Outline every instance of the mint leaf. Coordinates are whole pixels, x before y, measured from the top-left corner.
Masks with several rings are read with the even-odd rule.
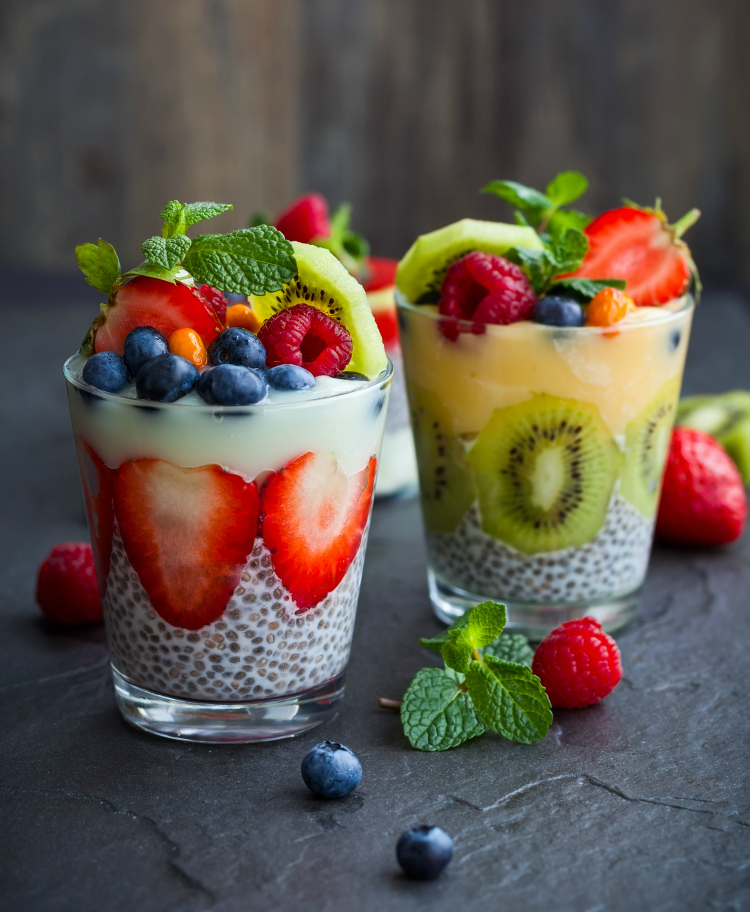
[[[627,284],[626,280],[614,279],[592,279],[570,277],[566,278],[555,279],[549,291],[562,289],[584,302],[591,300],[599,291],[606,287],[611,287],[624,290]]]
[[[472,646],[467,632],[467,628],[450,629],[448,642],[443,645],[440,651],[446,665],[450,668],[458,672],[465,674],[469,667],[472,657]]]
[[[505,605],[490,601],[486,601],[471,609],[466,630],[466,636],[472,648],[479,649],[493,643],[501,634],[507,622],[507,617]]]
[[[500,660],[491,655],[484,655],[480,661],[472,661],[466,675],[466,683],[477,718],[491,730],[497,732],[510,739],[527,744],[544,738],[552,721],[551,704],[540,680],[525,666]]]
[[[541,250],[517,247],[506,252],[505,257],[521,266],[526,274],[536,294],[542,296],[554,275],[559,272],[557,262],[548,246]]]
[[[551,241],[552,251],[556,264],[557,273],[574,272],[584,259],[589,247],[589,240],[583,232],[573,228],[566,228],[560,233],[551,234]]]
[[[370,251],[370,245],[363,236],[350,228],[351,210],[351,205],[345,202],[340,205],[331,216],[330,221],[331,233],[329,237],[313,239],[313,243],[332,252],[353,275],[358,276]]]
[[[566,228],[573,228],[582,232],[593,219],[584,213],[577,210],[558,210],[549,218],[548,225],[548,230],[552,233],[556,232],[561,233]]]
[[[440,751],[449,749],[484,733],[485,729],[477,720],[467,693],[463,691],[451,673],[438,669],[422,669],[416,675],[404,696],[400,712],[404,732],[412,747],[425,751]]]
[[[119,259],[113,246],[100,238],[97,245],[86,243],[75,247],[75,254],[78,265],[84,274],[88,284],[100,291],[108,295],[112,286],[121,275]]]
[[[569,204],[584,194],[589,185],[584,175],[576,171],[567,171],[559,174],[547,185],[546,190],[547,195],[553,204],[558,207]]]
[[[534,651],[525,636],[518,634],[504,634],[480,651],[485,655],[491,655],[502,661],[531,667],[533,659]]]
[[[210,202],[198,202],[186,204],[173,200],[166,204],[159,216],[165,221],[162,231],[163,236],[167,238],[183,234],[191,226],[201,221],[212,217],[233,208],[231,204],[221,204]]]
[[[248,224],[249,228],[272,224],[270,219],[265,212],[257,211],[251,217]]]
[[[420,638],[420,645],[435,652],[441,653],[443,646],[450,641],[451,631],[461,629],[467,627],[469,622],[469,612],[467,611],[455,621],[453,625],[434,637],[430,638]]]
[[[529,220],[533,224],[537,224],[541,221],[543,214],[554,206],[551,199],[538,191],[513,181],[495,180],[484,186],[481,192],[494,194],[519,209]]]
[[[233,209],[232,204],[220,204],[212,202],[193,202],[185,205],[185,221],[188,228],[199,222]]]
[[[184,235],[177,235],[167,238],[156,236],[150,238],[142,244],[141,249],[145,257],[153,264],[162,266],[167,269],[172,269],[177,263],[181,262],[191,245],[191,240]]]
[[[228,234],[196,236],[182,264],[200,284],[209,284],[223,291],[251,295],[260,295],[279,290],[297,274],[297,266],[292,246],[279,231],[271,226],[260,226],[249,229],[242,229]]]

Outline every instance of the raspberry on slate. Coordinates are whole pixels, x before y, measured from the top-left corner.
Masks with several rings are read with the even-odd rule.
[[[529,318],[536,301],[536,296],[528,280],[519,267],[503,257],[474,251],[458,260],[449,267],[442,285],[439,312],[446,316],[478,323],[505,325]]]
[[[665,469],[660,503],[656,524],[656,535],[660,538],[674,543],[698,546],[717,546],[727,544],[737,539],[742,533],[748,513],[747,499],[742,479],[734,463],[721,445],[708,434],[686,427],[677,427],[673,432]]]
[[[615,641],[603,631],[598,621],[590,617],[566,622],[554,630],[537,646],[532,665],[532,672],[539,677],[548,694],[552,706],[566,709],[583,707],[597,703],[611,692],[621,680],[622,672],[620,653]]]
[[[91,546],[87,543],[77,542],[66,542],[55,546],[40,567],[37,580],[36,599],[43,613],[51,622],[70,626],[103,619],[102,610]]]
[[[334,376],[343,370],[352,358],[352,339],[346,328],[329,316],[311,305],[301,303],[280,311],[266,321],[257,335],[266,350],[266,366],[270,368],[280,364],[292,364],[303,367],[314,376]]]

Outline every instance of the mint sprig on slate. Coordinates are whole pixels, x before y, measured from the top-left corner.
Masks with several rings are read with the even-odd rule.
[[[507,619],[504,605],[486,601],[469,611],[451,627],[434,638],[421,640],[422,645],[441,654],[446,668],[423,669],[417,673],[404,696],[400,710],[404,732],[412,747],[426,751],[446,750],[482,734],[488,729],[518,742],[527,744],[544,738],[552,721],[551,705],[541,681],[531,672],[530,665],[533,654],[525,637],[502,635]]]

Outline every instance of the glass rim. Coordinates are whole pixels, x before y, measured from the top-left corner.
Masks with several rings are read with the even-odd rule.
[[[186,413],[223,414],[234,415],[301,408],[325,404],[338,399],[347,399],[352,396],[365,393],[375,388],[383,388],[391,382],[393,374],[393,364],[386,354],[387,365],[376,378],[370,380],[366,383],[341,392],[333,392],[327,395],[287,402],[270,402],[266,399],[254,404],[229,406],[225,405],[213,405],[206,403],[180,405],[180,399],[173,402],[161,402],[153,400],[133,398],[101,390],[85,382],[71,367],[71,362],[81,354],[77,352],[64,362],[63,373],[66,382],[78,390],[121,405],[144,409],[179,409],[179,414]]]

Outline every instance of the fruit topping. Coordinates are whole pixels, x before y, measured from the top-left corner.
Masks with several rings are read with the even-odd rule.
[[[169,343],[163,334],[151,326],[138,326],[129,332],[124,341],[124,357],[133,377],[137,377],[141,367],[148,361],[157,356],[169,352]]]
[[[100,390],[111,393],[118,393],[130,382],[131,376],[126,363],[122,357],[110,351],[96,353],[86,361],[82,373],[83,381]]]
[[[635,310],[635,304],[631,296],[618,289],[610,287],[600,290],[589,303],[586,316],[586,325],[605,327],[610,326],[623,320],[629,312]]]
[[[441,827],[424,825],[405,830],[399,838],[396,848],[397,861],[408,878],[419,880],[433,880],[450,864],[453,853],[453,840]]]
[[[371,311],[363,288],[328,250],[296,242],[292,244],[298,268],[298,275],[283,287],[280,292],[252,298],[253,310],[265,321],[274,314],[302,303],[313,306],[342,325],[351,338],[351,360],[347,366],[372,378],[377,377],[387,366],[388,362],[381,337]]]
[[[716,438],[722,445],[738,467],[746,486],[750,485],[750,392],[742,390],[735,390],[720,395],[687,397],[679,402],[676,423],[703,431]]]
[[[203,284],[200,289],[200,292],[214,311],[221,322],[226,322],[227,302],[224,292],[208,284]]]
[[[301,766],[301,773],[304,782],[313,794],[323,798],[337,798],[345,796],[355,789],[362,779],[362,766],[355,754],[347,747],[337,742],[323,741],[312,748],[304,757]]]
[[[103,595],[106,591],[109,572],[114,522],[112,498],[112,484],[113,470],[106,466],[93,449],[80,438],[76,437],[76,443],[84,502],[90,532],[93,557],[100,591]]]
[[[296,241],[308,244],[318,238],[328,238],[331,234],[331,226],[328,215],[328,203],[322,195],[317,193],[311,193],[297,199],[277,217],[275,226],[284,236],[288,241]]]
[[[239,327],[231,327],[223,331],[211,344],[208,349],[208,360],[210,365],[231,364],[257,370],[263,369],[266,364],[266,350],[259,338],[247,330]]]
[[[398,267],[398,261],[394,259],[369,256],[365,261],[365,272],[362,283],[365,290],[368,294],[385,288],[389,288],[395,286],[396,274]]]
[[[473,252],[461,258],[449,267],[442,285],[439,307],[440,314],[462,320],[506,325],[529,317],[537,299],[528,280],[519,267],[502,257],[480,252]]]
[[[36,600],[44,615],[54,623],[71,626],[102,619],[102,610],[91,547],[88,543],[76,542],[67,542],[55,546],[41,565],[38,574],[36,590]]]
[[[307,304],[298,304],[277,313],[264,323],[258,335],[266,349],[268,367],[284,364],[301,366],[314,376],[335,376],[351,361],[352,341],[347,329],[335,320],[316,308]]]
[[[468,460],[474,470],[484,531],[524,554],[536,554],[585,544],[593,540],[603,523],[620,464],[619,450],[595,406],[588,403],[539,394],[519,404],[495,410],[468,455]]]
[[[595,704],[612,692],[622,678],[621,656],[616,642],[602,630],[600,623],[590,616],[579,620],[571,620],[554,629],[537,647],[532,664],[532,672],[538,676],[546,690],[552,706],[565,709],[579,708]]]
[[[236,303],[228,307],[226,314],[226,322],[228,327],[237,327],[245,329],[257,335],[262,323],[250,306],[244,303]]]
[[[344,475],[334,456],[308,453],[299,457],[269,479],[262,494],[263,536],[266,545],[271,550],[273,567],[297,604],[297,613],[303,613],[317,604],[338,586],[357,553],[369,518],[377,460],[372,456],[367,467],[351,477]]]
[[[168,352],[153,358],[142,367],[136,378],[136,389],[138,398],[162,402],[174,402],[191,392],[198,380],[199,374],[195,366],[184,358]]]
[[[197,382],[197,392],[204,401],[212,405],[231,406],[256,404],[267,397],[267,385],[262,375],[256,371],[234,364],[221,364],[200,375]]]
[[[195,330],[186,327],[174,331],[170,336],[168,341],[169,351],[184,358],[189,361],[199,370],[207,365],[207,352],[202,340]]]
[[[220,617],[239,580],[240,575],[253,546],[257,530],[259,502],[256,485],[215,465],[183,468],[158,459],[139,459],[122,464],[114,479],[114,509],[126,553],[148,595],[154,610],[169,624],[195,631]]]
[[[743,531],[748,511],[746,495],[742,479],[734,463],[719,443],[707,434],[687,427],[677,427],[673,432],[665,470],[656,524],[656,534],[659,538],[678,544],[701,546],[717,546],[727,544],[739,538]]]
[[[574,277],[598,279],[609,277],[625,280],[627,284],[625,289],[638,306],[651,306],[665,303],[685,293],[695,272],[688,246],[679,238],[699,217],[699,211],[694,209],[673,226],[669,225],[663,212],[658,205],[653,210],[627,206],[605,212],[584,228],[590,245],[583,262],[574,273]]]
[[[266,370],[265,377],[268,385],[277,390],[299,391],[312,387],[315,383],[315,377],[307,370],[302,367],[291,364],[281,364]]]
[[[579,302],[572,298],[561,295],[550,294],[537,301],[531,312],[531,319],[538,323],[551,326],[564,327],[579,327],[583,325],[585,320],[585,314]]]
[[[353,371],[343,371],[336,375],[335,379],[360,382],[366,382],[369,378],[363,374]]]

